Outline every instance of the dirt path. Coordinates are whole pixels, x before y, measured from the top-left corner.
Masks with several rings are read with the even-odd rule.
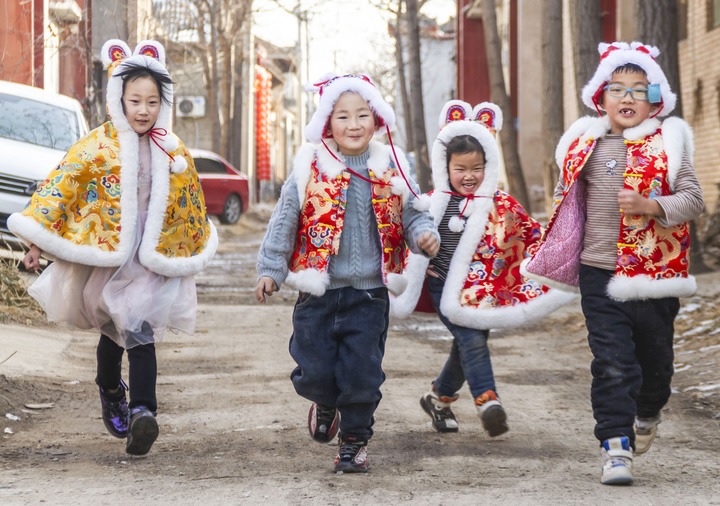
[[[635,486],[619,488],[599,484],[599,456],[589,402],[589,359],[582,320],[577,305],[570,305],[542,325],[520,331],[495,334],[491,344],[497,380],[509,417],[511,432],[492,441],[485,436],[466,389],[455,406],[461,427],[459,434],[436,434],[417,402],[444,361],[449,344],[438,321],[419,317],[392,325],[384,366],[388,377],[376,419],[376,436],[370,445],[371,472],[367,475],[336,475],[331,472],[335,447],[312,442],[305,424],[309,403],[295,394],[287,376],[294,365],[287,352],[292,293],[280,292],[265,306],[250,304],[248,285],[224,289],[220,280],[231,273],[244,283],[255,278],[248,269],[261,234],[257,229],[234,228],[224,231],[223,257],[198,281],[204,289],[196,336],[171,336],[159,346],[159,439],[148,457],[128,457],[123,443],[104,432],[93,378],[95,335],[55,329],[33,329],[30,337],[24,327],[0,326],[0,360],[17,351],[0,369],[0,415],[13,414],[21,420],[3,419],[2,427],[13,431],[0,439],[0,504],[131,504],[549,504],[720,504],[720,423],[713,409],[702,409],[690,392],[677,392],[671,400],[657,441],[649,453],[635,460]],[[54,402],[54,408],[29,411],[24,403]],[[219,300],[231,300],[233,305],[217,305]],[[237,257],[228,264],[227,254]]]

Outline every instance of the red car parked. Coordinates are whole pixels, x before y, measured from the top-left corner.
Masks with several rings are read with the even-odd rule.
[[[247,210],[249,204],[248,191],[248,177],[237,169],[226,160],[214,152],[197,149],[189,149],[197,168],[204,195],[208,214],[218,216],[221,223],[226,224],[233,224],[237,222],[241,214]]]

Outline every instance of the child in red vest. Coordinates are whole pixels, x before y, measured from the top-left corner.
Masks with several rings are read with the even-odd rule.
[[[385,379],[382,364],[389,320],[388,291],[402,292],[402,274],[407,247],[416,252],[433,256],[439,248],[439,237],[429,213],[421,208],[422,201],[416,200],[417,187],[406,179],[408,164],[400,151],[371,139],[382,127],[389,132],[395,121],[394,113],[370,80],[364,75],[329,76],[314,87],[320,94],[319,106],[304,132],[310,143],[301,147],[294,160],[293,171],[284,186],[259,253],[257,265],[259,276],[256,291],[257,300],[262,303],[286,281],[300,292],[294,311],[290,353],[298,365],[290,375],[297,393],[311,401],[308,424],[312,439],[325,443],[331,441],[339,430],[340,444],[334,467],[336,472],[367,472],[367,444],[373,434],[374,413],[382,396],[379,388]]]
[[[603,461],[602,484],[631,484],[633,455],[647,452],[655,436],[662,411],[670,396],[673,371],[673,323],[679,309],[678,297],[693,295],[697,283],[689,273],[689,222],[703,211],[702,193],[692,165],[693,139],[689,126],[680,118],[656,119],[671,113],[677,100],[656,60],[659,50],[638,42],[599,44],[600,62],[595,74],[582,91],[583,103],[599,112],[600,118],[583,117],[575,122],[562,137],[557,148],[557,161],[562,171],[555,193],[555,209],[539,250],[522,266],[526,275],[555,286],[579,288],[593,358],[591,399]]]
[[[440,252],[432,259],[410,253],[406,272],[408,287],[401,295],[392,298],[392,315],[404,317],[414,310],[425,288],[434,309],[454,338],[447,361],[428,392],[421,397],[420,405],[432,419],[433,428],[439,432],[457,432],[459,425],[450,405],[458,399],[461,387],[467,381],[473,401],[484,428],[491,438],[508,432],[507,415],[498,395],[487,342],[491,328],[518,326],[542,317],[576,296],[543,286],[520,275],[520,264],[539,243],[543,229],[512,196],[497,189],[500,167],[500,156],[495,134],[502,126],[502,112],[494,103],[483,103],[473,108],[463,101],[453,100],[446,103],[440,115],[440,130],[432,150],[432,167],[434,190],[430,196],[430,208],[441,237]]]

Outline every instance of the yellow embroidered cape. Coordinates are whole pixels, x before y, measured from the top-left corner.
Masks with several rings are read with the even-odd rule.
[[[131,252],[136,234],[138,199],[139,138],[133,131],[119,132],[111,122],[106,122],[73,145],[65,157],[40,186],[23,212],[13,214],[7,222],[10,230],[25,241],[36,245],[50,256],[77,263],[98,266],[118,266],[123,264]],[[204,198],[192,157],[179,139],[175,139],[177,148],[168,152],[174,159],[172,166],[181,168],[171,170],[171,160],[168,154],[150,141],[152,181],[147,220],[138,253],[140,262],[153,272],[168,276],[191,275],[201,270],[213,256],[217,246],[217,232],[206,214]]]

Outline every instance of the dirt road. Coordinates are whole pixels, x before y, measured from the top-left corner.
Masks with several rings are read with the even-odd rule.
[[[293,295],[284,289],[263,306],[252,303],[254,255],[262,235],[261,227],[246,223],[222,229],[222,252],[209,271],[198,277],[202,303],[195,336],[170,336],[158,348],[160,437],[147,457],[130,457],[124,453],[124,442],[107,435],[101,422],[94,373],[96,335],[62,329],[0,325],[0,360],[15,352],[0,368],[0,414],[5,432],[0,440],[0,504],[121,505],[152,504],[196,505],[259,504],[531,504],[535,505],[578,504],[699,505],[720,504],[720,431],[716,397],[700,395],[690,386],[705,380],[718,383],[717,354],[687,353],[675,378],[682,389],[673,395],[653,449],[635,462],[636,483],[631,487],[610,487],[599,484],[600,461],[589,401],[589,355],[578,304],[572,304],[534,328],[494,334],[491,344],[498,385],[509,415],[510,432],[492,441],[483,432],[466,389],[456,404],[460,433],[443,435],[435,433],[417,401],[443,363],[449,346],[444,328],[434,318],[418,317],[392,324],[384,367],[387,374],[383,400],[376,414],[376,435],[369,448],[371,471],[366,475],[336,475],[331,472],[336,446],[314,443],[307,434],[306,419],[309,403],[295,394],[288,376],[294,364],[287,351]],[[706,290],[714,290],[717,274],[700,280]],[[50,409],[28,409],[25,404],[53,403]]]

